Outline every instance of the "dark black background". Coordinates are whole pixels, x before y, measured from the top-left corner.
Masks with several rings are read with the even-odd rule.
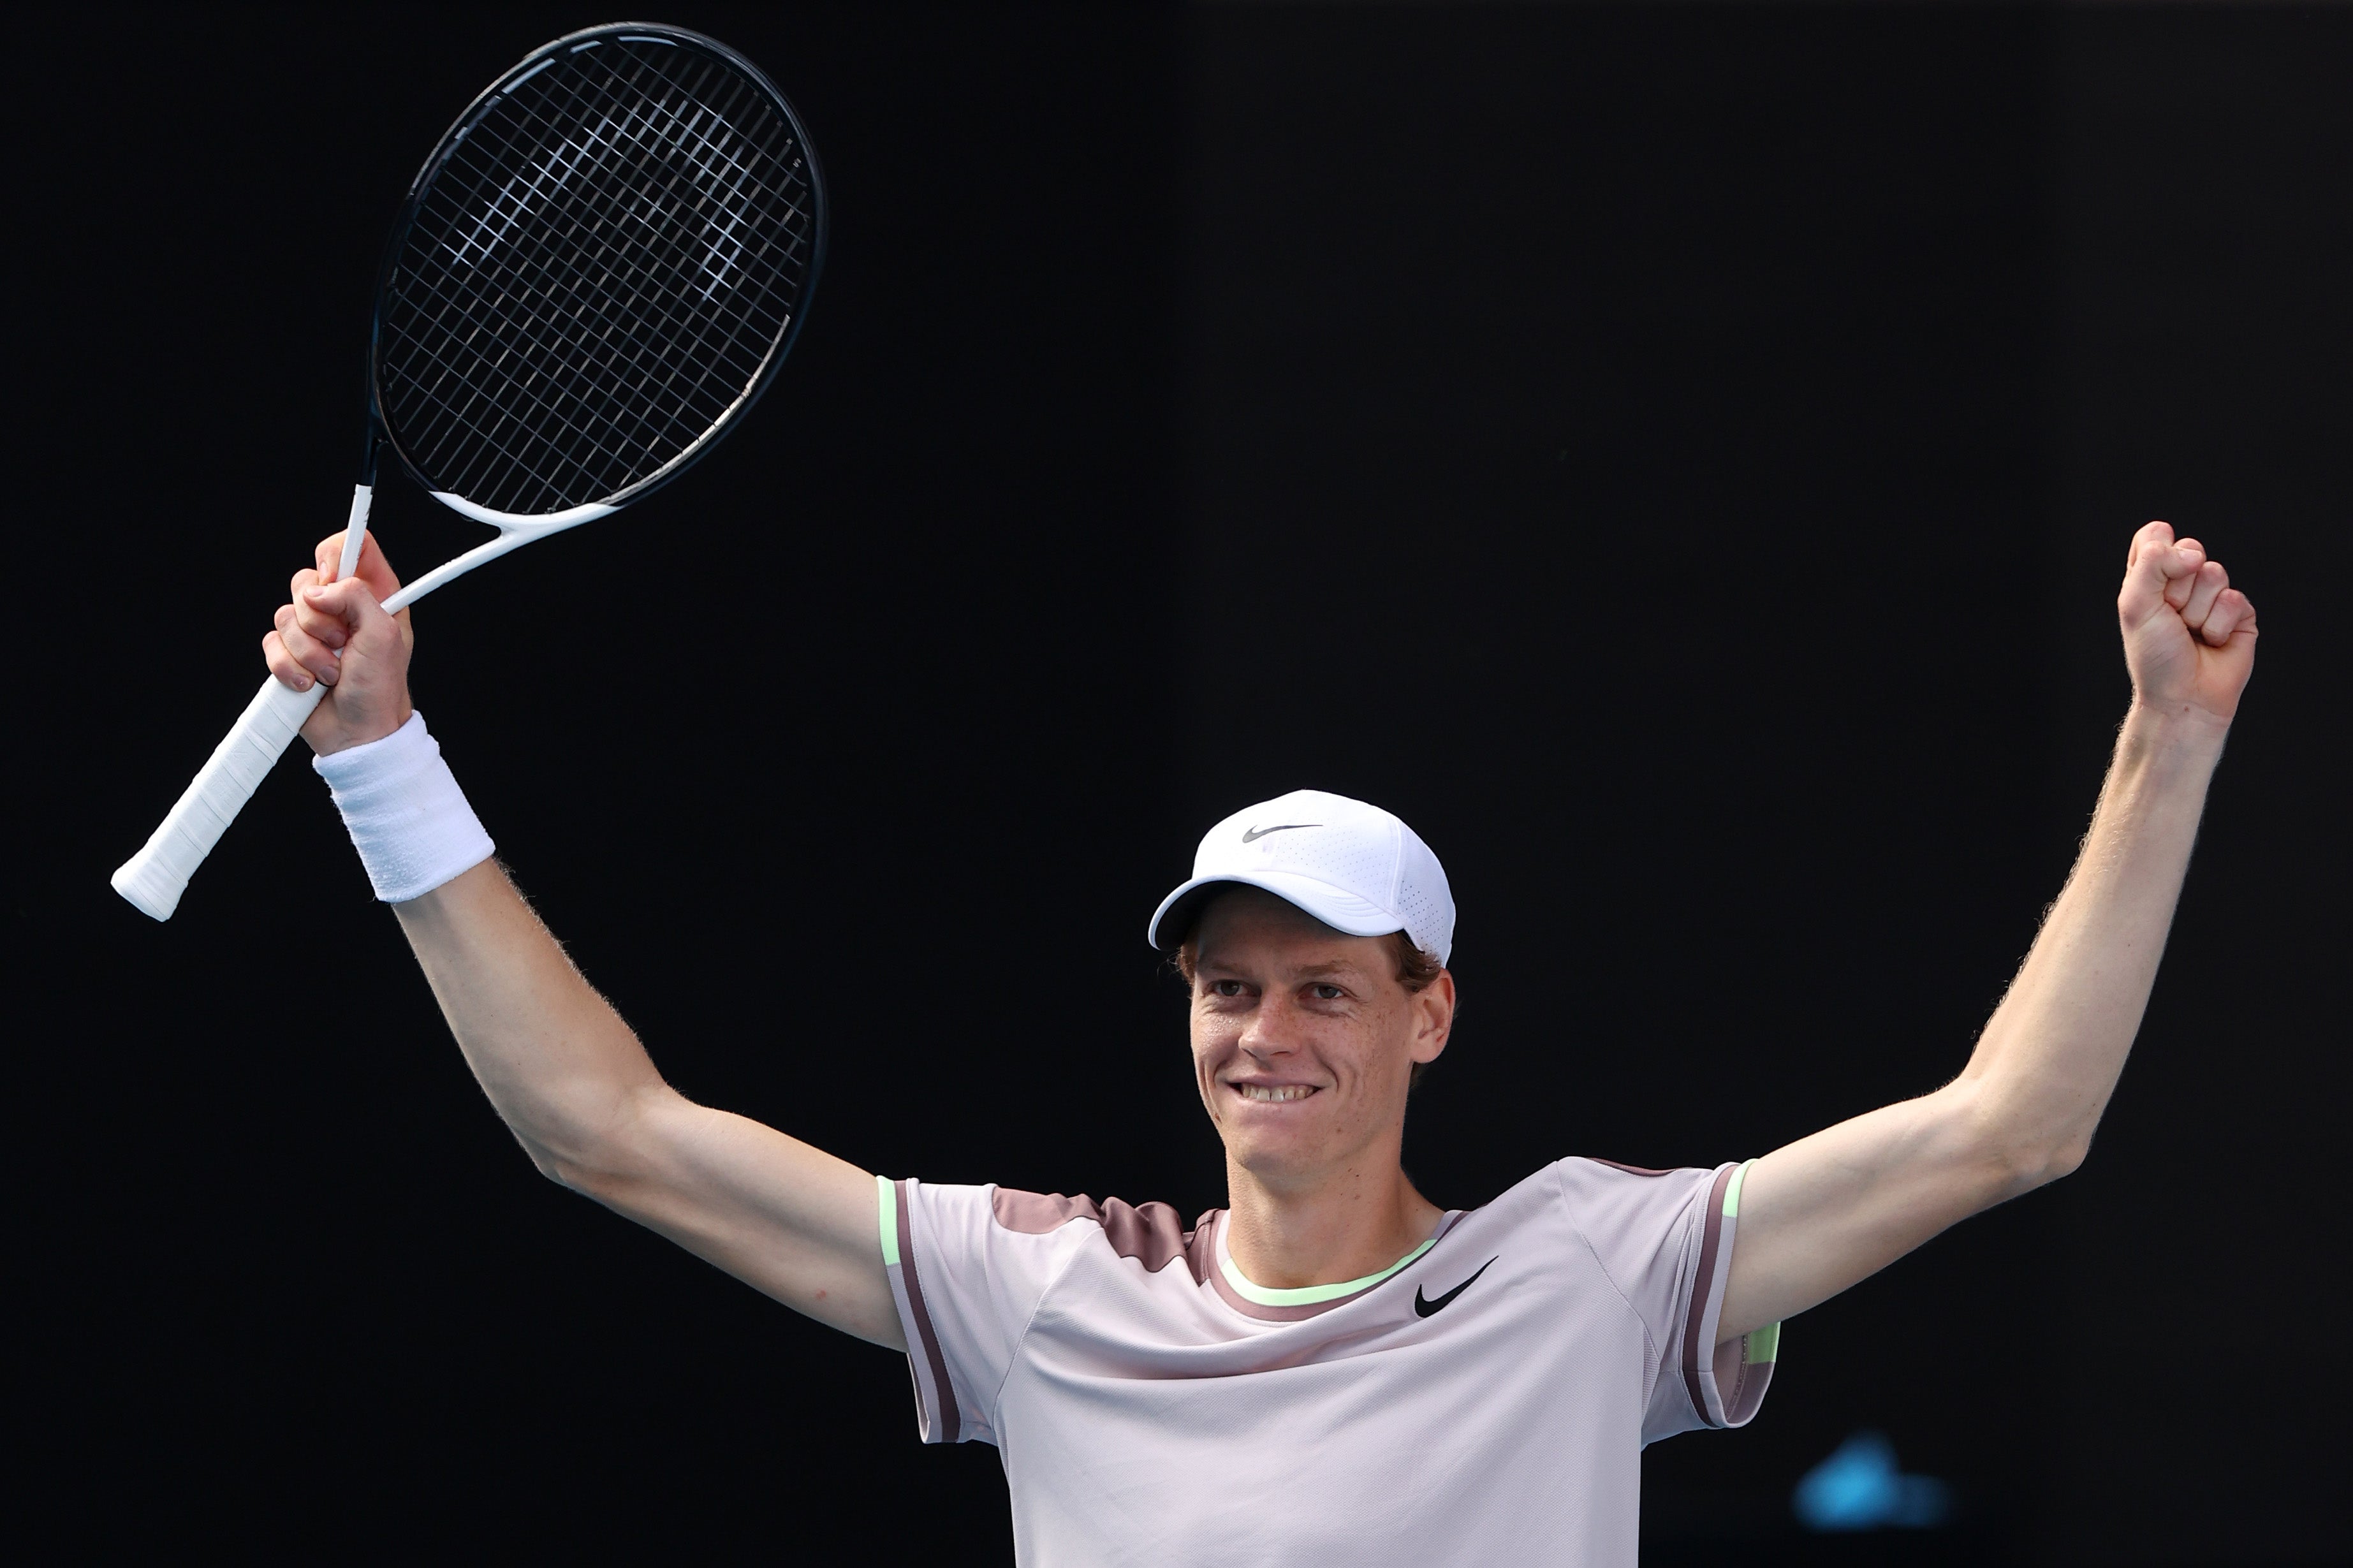
[[[2126,539],[2150,515],[2198,531],[2263,606],[2264,649],[2137,1053],[2090,1164],[1790,1325],[1773,1400],[1751,1430],[1664,1444],[1646,1462],[1651,1560],[2234,1562],[2344,1552],[2329,1360],[2345,1280],[2341,1219],[2344,622],[2337,602],[2353,353],[2353,10],[1667,6],[783,7],[665,11],[759,59],[800,106],[832,177],[835,244],[805,338],[748,429],[642,507],[489,570],[418,612],[417,699],[523,885],[678,1084],[884,1173],[1215,1205],[1221,1169],[1186,1072],[1179,992],[1140,938],[1203,826],[1246,801],[1308,784],[1392,805],[1439,848],[1460,899],[1458,1044],[1416,1104],[1408,1164],[1435,1201],[1472,1205],[1565,1152],[1662,1165],[1742,1157],[1951,1076],[2061,880],[2126,695],[2110,605]],[[368,284],[398,193],[455,111],[513,58],[602,12],[402,8],[194,15],[80,9],[11,32],[12,631],[21,670],[10,931],[17,1349],[41,1528],[84,1545],[210,1542],[259,1552],[646,1555],[1010,1553],[994,1454],[919,1447],[900,1359],[821,1331],[534,1176],[476,1091],[307,769],[276,773],[162,928],[105,889],[259,679],[255,645],[290,572],[345,510]],[[1936,1535],[1808,1543],[1786,1520],[1794,1479],[1862,1426],[1959,1489],[1964,1523]],[[394,561],[414,574],[478,535],[396,479],[375,519]]]

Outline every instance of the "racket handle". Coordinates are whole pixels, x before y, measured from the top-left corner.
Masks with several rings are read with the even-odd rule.
[[[139,910],[159,921],[169,920],[193,875],[322,700],[326,689],[318,683],[298,693],[272,678],[268,679],[143,847],[113,873],[110,885]]]

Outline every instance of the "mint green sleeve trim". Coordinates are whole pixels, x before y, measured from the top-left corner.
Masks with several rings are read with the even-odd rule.
[[[1769,1363],[1776,1361],[1781,1324],[1777,1321],[1745,1334],[1742,1341],[1742,1358],[1744,1364]],[[1725,1219],[1736,1219],[1746,1174],[1757,1162],[1752,1159],[1741,1163],[1735,1171],[1726,1187],[1722,1214]]]
[[[1737,1218],[1740,1197],[1745,1178],[1750,1167],[1757,1163],[1754,1158],[1742,1163],[1734,1173],[1726,1188],[1722,1213],[1724,1218]]]
[[[901,1262],[897,1237],[897,1205],[895,1186],[888,1178],[878,1175],[876,1179],[878,1193],[878,1211],[881,1247],[885,1268],[897,1267]]]

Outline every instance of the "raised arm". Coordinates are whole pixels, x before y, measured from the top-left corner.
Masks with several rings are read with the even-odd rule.
[[[395,909],[478,1081],[542,1173],[651,1227],[800,1312],[877,1343],[905,1349],[878,1241],[876,1183],[857,1168],[758,1122],[690,1102],[665,1083],[631,1030],[575,969],[495,862],[487,860]],[[317,568],[299,574],[264,647],[272,673],[299,690],[318,679],[332,688],[303,731],[324,756],[385,739],[407,721],[408,614],[387,616],[379,603],[398,585],[371,536],[353,578],[327,582],[340,555],[340,534],[321,543]]]
[[[1739,1199],[1738,1230],[1718,1335],[1724,1341],[1802,1311],[1860,1281],[1961,1219],[2073,1171],[2084,1158],[2138,1027],[2153,984],[2214,767],[2252,667],[2257,630],[2253,607],[2194,540],[2175,541],[2168,524],[2153,521],[2134,536],[2117,607],[2135,695],[2075,868],[1959,1078],[1934,1093],[1855,1118],[1763,1156],[1746,1173]]]

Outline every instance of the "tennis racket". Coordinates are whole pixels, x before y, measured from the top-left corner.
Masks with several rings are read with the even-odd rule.
[[[396,611],[507,552],[613,512],[674,478],[743,419],[772,381],[804,319],[827,239],[826,199],[818,163],[795,110],[754,65],[714,40],[672,27],[624,23],[574,33],[532,53],[468,107],[422,168],[397,216],[378,281],[370,342],[366,433],[340,565],[347,577],[360,556],[380,451],[388,445],[413,479],[450,509],[498,530],[497,536],[406,584],[384,605]],[[112,875],[113,889],[154,920],[169,919],[194,873],[322,699],[323,686],[296,693],[270,678],[143,847]]]

